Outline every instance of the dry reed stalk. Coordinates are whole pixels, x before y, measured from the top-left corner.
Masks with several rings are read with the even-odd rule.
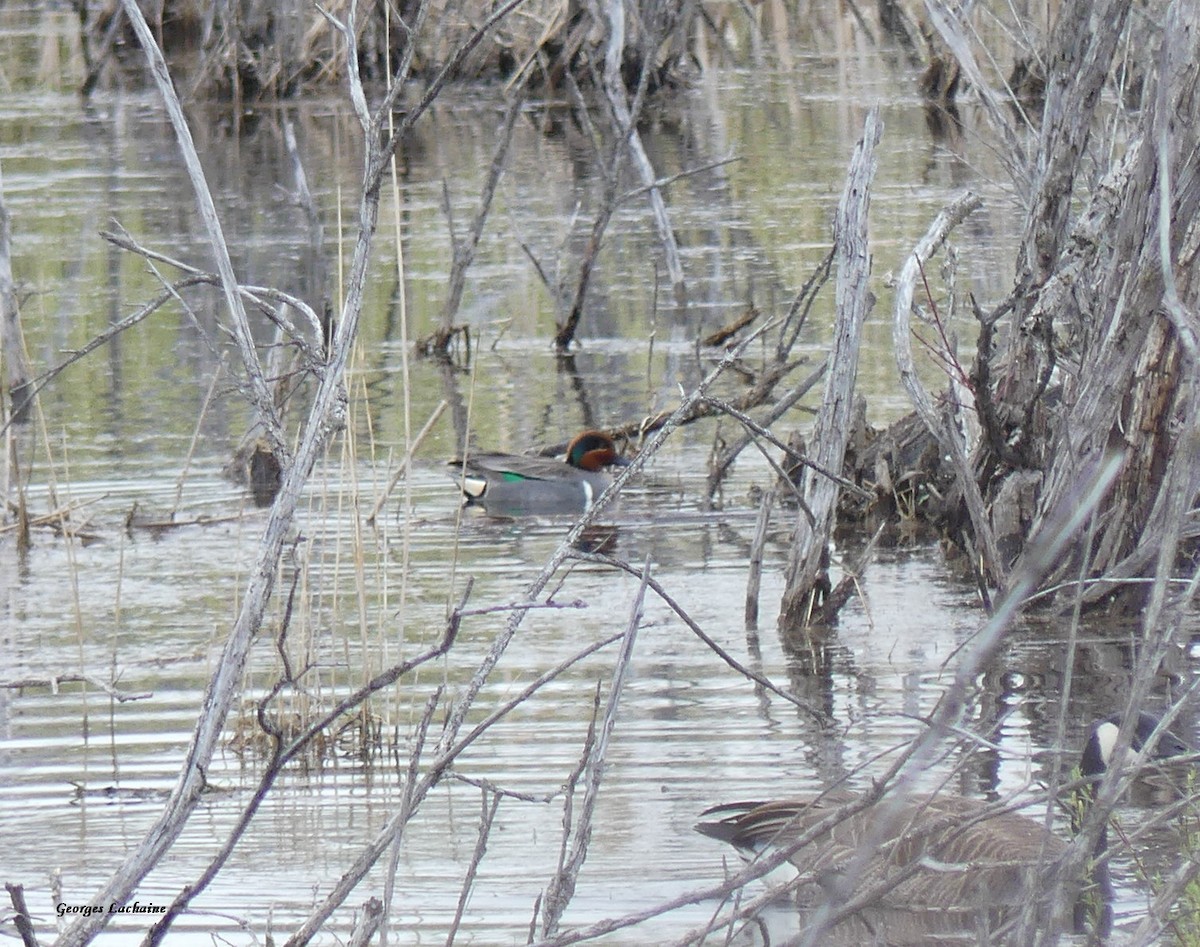
[[[406,475],[414,458],[415,453],[448,406],[448,402],[444,398],[433,410],[416,436],[407,447],[406,452],[396,469],[387,485],[377,498],[366,520],[367,525],[374,525],[379,513],[386,502],[399,480]]]

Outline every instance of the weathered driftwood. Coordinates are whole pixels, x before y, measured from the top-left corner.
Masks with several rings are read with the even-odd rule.
[[[1194,497],[1199,487],[1190,420],[1197,361],[1179,342],[1193,332],[1200,282],[1196,268],[1195,218],[1200,206],[1200,71],[1194,56],[1200,13],[1193,4],[1172,5],[1171,25],[1161,36],[1153,96],[1142,111],[1123,158],[1095,187],[1083,213],[1068,231],[1066,211],[1075,182],[1069,157],[1085,146],[1086,134],[1072,125],[1087,119],[1088,90],[1097,91],[1096,40],[1078,53],[1084,60],[1064,70],[1086,88],[1050,84],[1046,110],[1062,117],[1043,134],[1038,194],[1025,242],[1007,349],[1001,352],[990,399],[996,407],[1003,444],[993,438],[988,446],[1000,471],[988,488],[997,497],[1006,479],[1038,470],[1045,479],[1030,528],[1032,532],[1075,491],[1078,472],[1110,451],[1123,453],[1126,464],[1097,524],[1088,563],[1072,556],[1047,577],[1053,584],[1080,577],[1118,579],[1146,575],[1157,561],[1164,532],[1173,522],[1180,495]],[[1091,586],[1085,597],[1094,600],[1112,593],[1113,583],[1100,582]],[[1069,23],[1082,6],[1092,17],[1091,4],[1067,4],[1062,14]]]
[[[953,469],[940,449],[937,441],[917,412],[912,412],[880,431],[871,427],[865,419],[865,403],[860,401],[856,408],[847,446],[843,475],[867,493],[843,491],[839,499],[839,524],[854,528],[865,528],[873,533],[883,528],[878,541],[884,545],[897,545],[907,541],[930,540],[944,535],[957,543],[964,528]]]
[[[1056,276],[1060,276],[1077,179],[1087,158],[1097,105],[1128,8],[1129,0],[1105,0],[1102,11],[1090,3],[1071,2],[1062,7],[1049,44],[1054,58],[1037,151],[1017,181],[1028,181],[1026,225],[1019,253],[1010,321],[1012,327],[1007,350],[992,372],[1000,396],[995,403],[1009,451],[1019,456],[1025,465],[1040,466],[1045,457],[1038,457],[1047,445],[1044,425],[1038,423],[1040,404],[1056,365],[1055,320],[1061,328],[1072,321],[1058,310],[1063,299],[1056,293],[1050,306],[1038,306],[1041,290]]]
[[[1200,334],[1196,215],[1200,207],[1200,83],[1194,54],[1200,16],[1195,4],[1159,4],[1157,16],[1132,18],[1127,0],[1064,2],[1043,51],[1049,75],[1035,153],[1027,159],[1014,118],[1025,120],[1015,89],[1005,99],[993,91],[972,49],[968,29],[943,2],[925,4],[932,24],[958,63],[1005,142],[1004,159],[1028,208],[1012,292],[988,313],[978,312],[981,327],[972,384],[983,439],[977,446],[959,435],[958,424],[923,390],[912,371],[906,322],[917,274],[907,270],[899,279],[894,340],[902,376],[920,416],[955,471],[955,489],[938,504],[923,507],[962,546],[979,554],[982,578],[1002,587],[1028,554],[1026,546],[1078,493],[1080,477],[1112,452],[1123,457],[1123,466],[1088,543],[1045,572],[1045,586],[1075,589],[1083,578],[1082,601],[1097,602],[1121,587],[1138,588],[1163,566],[1162,536],[1177,535],[1176,557],[1200,535],[1200,525],[1187,519],[1188,504],[1200,493],[1199,450],[1191,426]],[[1098,137],[1100,95],[1118,69],[1127,74],[1130,64],[1117,58],[1124,47],[1156,51],[1139,63],[1140,111],[1124,116],[1119,148]],[[871,463],[860,458],[846,476],[870,483]],[[896,468],[884,465],[873,479],[883,495]],[[939,474],[936,462],[914,468],[933,481]],[[1092,170],[1114,154],[1120,157],[1100,176]]]
[[[825,391],[813,434],[814,460],[826,470],[838,471],[842,469],[854,400],[853,389],[856,381],[861,330],[873,301],[869,291],[870,257],[867,240],[870,188],[877,165],[874,151],[882,131],[876,108],[866,115],[863,134],[851,160],[850,169],[835,219],[836,303],[837,320]],[[815,604],[814,590],[829,587],[827,550],[836,509],[839,486],[814,470],[805,470],[803,494],[808,507],[797,516],[786,574],[786,583],[779,622],[784,628],[806,624]]]

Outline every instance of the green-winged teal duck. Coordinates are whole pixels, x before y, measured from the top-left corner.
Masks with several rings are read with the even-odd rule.
[[[479,503],[490,515],[507,516],[571,514],[586,511],[612,481],[606,468],[628,465],[627,461],[619,455],[611,437],[596,431],[584,431],[568,444],[564,460],[537,456],[496,453],[475,453],[449,463],[457,472],[466,503]]]
[[[782,867],[790,871],[771,874],[765,881],[771,886],[805,875],[797,894],[801,903],[814,904],[831,899],[839,903],[901,874],[902,878],[877,901],[881,911],[935,911],[971,914],[1020,907],[1030,899],[1043,900],[1050,878],[1069,843],[1047,831],[1043,821],[1010,811],[992,814],[983,800],[950,795],[912,797],[893,807],[885,800],[855,812],[796,849]],[[831,792],[815,798],[722,804],[706,810],[696,828],[701,834],[730,843],[747,863],[795,842],[842,806],[853,805],[857,798],[853,793]],[[1120,716],[1095,723],[1079,763],[1084,777],[1097,777],[1105,771],[1115,748]],[[1159,722],[1153,715],[1140,713],[1130,745],[1137,750],[1146,745]],[[1151,756],[1156,759],[1182,755],[1187,747],[1166,731],[1158,737]],[[842,873],[861,855],[860,846],[866,841],[872,846],[852,891],[842,890]],[[1090,801],[1094,783],[1081,794],[1081,806]],[[1106,833],[1101,834],[1096,854],[1106,848]],[[1096,877],[1096,883],[1107,885],[1107,878]],[[1077,908],[1076,924],[1083,920]]]

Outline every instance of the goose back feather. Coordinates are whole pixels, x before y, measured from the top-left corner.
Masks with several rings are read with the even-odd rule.
[[[976,911],[1015,906],[1045,890],[1049,876],[1068,848],[1068,842],[1049,832],[1042,821],[980,800],[950,795],[912,796],[899,803],[887,799],[856,810],[856,794],[832,791],[819,797],[730,803],[706,809],[695,829],[705,835],[731,844],[747,862],[785,845],[798,882],[797,896],[801,903],[846,902],[859,891],[882,890],[878,903],[883,909]],[[1104,772],[1113,753],[1120,718],[1109,718],[1094,725],[1080,763],[1085,776],[1097,776]],[[1159,721],[1147,713],[1139,717],[1130,743],[1136,751],[1148,742]],[[1173,734],[1161,734],[1151,754],[1156,758],[1175,756],[1187,750]],[[844,890],[843,875],[854,866],[854,891]],[[863,855],[867,842],[876,847]],[[839,808],[848,814],[837,820]]]

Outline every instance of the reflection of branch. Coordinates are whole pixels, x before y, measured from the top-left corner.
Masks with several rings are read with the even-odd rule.
[[[644,57],[639,76],[639,87],[631,110],[622,70],[626,36],[625,25],[625,0],[606,0],[605,13],[608,23],[608,39],[603,60],[602,87],[616,121],[617,133],[623,137],[633,167],[646,191],[677,305],[686,306],[686,293],[683,269],[678,245],[656,177],[654,168],[647,154],[636,124],[651,68],[650,62]],[[615,190],[611,198],[618,200]]]
[[[464,60],[494,26],[523,4],[526,0],[509,0],[492,12],[458,48],[430,83],[418,102],[405,112],[396,132],[379,149],[379,154],[369,160],[365,191],[369,194],[379,187],[389,162],[415,122],[429,107]],[[375,114],[390,114],[394,107],[411,63],[416,43],[408,42],[405,48],[405,57],[390,90]],[[422,0],[414,29],[419,29],[427,14],[429,6],[428,0]]]
[[[662,190],[679,180],[699,174],[741,161],[741,157],[734,156],[722,159],[718,159],[696,166],[687,168],[667,176],[659,178],[628,191],[616,198],[619,205],[654,190]]]
[[[445,202],[452,253],[450,279],[442,314],[442,333],[449,333],[454,317],[460,308],[467,271],[473,261],[489,215],[495,192],[506,166],[506,157],[511,143],[516,120],[525,101],[525,88],[522,82],[517,88],[497,133],[497,140],[474,218],[465,239],[461,239],[456,235],[450,213],[451,209],[448,192],[445,197]]]
[[[292,163],[297,199],[308,223],[310,260],[316,284],[309,290],[322,308],[323,318],[330,318],[329,284],[325,250],[324,230],[319,212],[309,186],[306,172],[299,153],[293,125],[290,119],[285,119],[283,126],[285,147]],[[329,334],[329,326],[322,324],[320,337],[323,343]]]

